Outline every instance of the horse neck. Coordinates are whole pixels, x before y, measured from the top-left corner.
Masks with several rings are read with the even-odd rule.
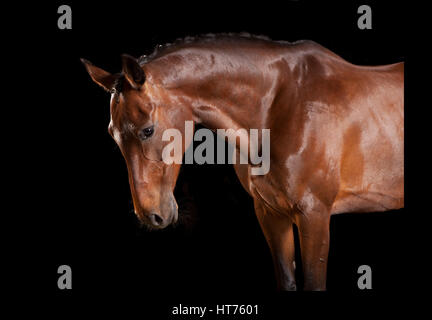
[[[210,128],[233,129],[237,130],[241,128],[249,129],[262,127],[263,110],[261,105],[262,97],[266,95],[271,86],[263,82],[265,76],[258,66],[244,66],[240,65],[235,69],[222,75],[216,71],[214,75],[210,75],[207,80],[208,84],[207,89],[200,93],[199,104],[193,104],[193,113],[198,120],[205,126]]]
[[[219,52],[215,50],[207,52],[199,52],[198,59],[182,59],[183,63],[179,63],[178,55],[174,61],[178,62],[173,66],[170,74],[175,73],[177,77],[174,84],[169,82],[168,86],[172,86],[176,92],[188,101],[195,121],[211,129],[237,129],[265,128],[269,110],[280,83],[279,75],[280,67],[268,67],[273,60],[264,55],[256,54],[250,49],[243,52],[234,51],[226,52]],[[168,65],[166,60],[164,66]]]

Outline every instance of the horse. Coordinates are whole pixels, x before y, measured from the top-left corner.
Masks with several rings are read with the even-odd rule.
[[[236,173],[243,187],[253,199],[256,215],[272,255],[278,290],[297,290],[295,275],[295,247],[293,228],[297,227],[304,279],[304,290],[326,291],[326,277],[329,246],[329,225],[331,215],[353,212],[376,212],[404,208],[404,62],[381,66],[361,66],[352,64],[331,51],[312,41],[306,40],[294,42],[274,41],[265,37],[240,34],[218,34],[185,38],[158,48],[150,55],[137,58],[122,54],[122,71],[113,75],[85,60],[81,59],[92,80],[111,94],[109,132],[118,145],[126,162],[135,213],[139,220],[154,229],[162,229],[178,220],[178,208],[173,192],[179,172],[180,163],[165,164],[161,156],[165,143],[162,139],[164,130],[175,127],[184,135],[184,122],[190,121],[210,129],[269,129],[271,134],[270,147],[270,169],[266,175],[252,175],[253,163],[233,163]],[[239,153],[238,140],[234,139],[234,153]],[[191,141],[186,141],[181,147],[183,154]]]

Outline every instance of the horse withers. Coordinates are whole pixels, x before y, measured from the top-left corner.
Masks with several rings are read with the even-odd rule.
[[[252,163],[234,163],[235,170],[242,185],[253,198],[256,214],[272,254],[279,289],[296,291],[293,225],[298,227],[303,270],[305,290],[325,290],[327,262],[329,246],[330,215],[347,212],[374,212],[402,208],[404,204],[404,63],[375,67],[353,65],[325,48],[311,41],[302,41],[294,43],[272,41],[266,38],[240,35],[208,35],[184,40],[157,49],[152,55],[136,59],[127,55],[122,55],[123,69],[121,73],[111,74],[82,59],[92,80],[111,93],[111,119],[108,130],[118,145],[126,161],[136,217],[153,228],[164,228],[178,219],[178,209],[173,193],[180,167],[178,163],[166,164],[162,158],[162,150],[168,142],[161,139],[165,130],[175,128],[184,135],[185,121],[192,121],[211,129],[270,129],[270,169],[266,175],[251,175]],[[192,141],[186,141],[180,146],[183,154]],[[235,153],[239,153],[239,146],[234,142]]]

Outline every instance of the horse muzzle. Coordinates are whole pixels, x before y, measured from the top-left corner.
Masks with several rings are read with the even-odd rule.
[[[173,196],[169,202],[169,203],[163,211],[161,212],[154,210],[147,213],[136,214],[142,222],[152,229],[163,229],[172,224],[176,223],[178,219],[178,206]]]

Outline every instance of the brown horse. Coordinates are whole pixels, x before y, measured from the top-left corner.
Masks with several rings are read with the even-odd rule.
[[[137,59],[123,54],[123,72],[118,74],[111,74],[82,59],[84,65],[93,80],[111,93],[111,119],[108,130],[118,144],[127,164],[135,212],[138,218],[154,228],[164,228],[178,219],[177,205],[173,193],[179,171],[179,164],[168,165],[161,160],[162,148],[168,143],[161,140],[164,129],[176,128],[184,135],[186,120],[199,123],[210,129],[271,129],[270,170],[266,175],[251,175],[252,164],[235,164],[235,170],[243,186],[253,198],[256,214],[272,253],[279,289],[296,290],[295,274],[293,224],[298,227],[304,278],[304,290],[325,290],[327,262],[329,246],[329,223],[331,214],[350,212],[372,212],[403,208],[404,202],[404,63],[375,67],[354,65],[312,41],[302,41],[294,43],[276,42],[265,38],[242,35],[209,35],[196,38],[189,38],[158,49],[150,56]],[[185,141],[181,146],[183,153],[191,141]]]

